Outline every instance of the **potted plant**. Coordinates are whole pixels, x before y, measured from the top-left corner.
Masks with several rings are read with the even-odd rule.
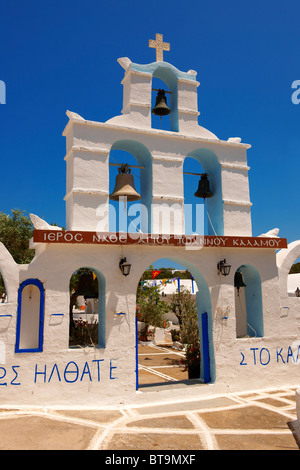
[[[178,329],[171,329],[170,331],[171,337],[173,342],[179,342],[180,340],[180,330]]]
[[[196,343],[198,344],[187,344],[185,354],[186,352],[186,356],[185,358],[182,362],[186,367],[188,371],[188,378],[191,379],[196,379],[200,377],[200,343]]]

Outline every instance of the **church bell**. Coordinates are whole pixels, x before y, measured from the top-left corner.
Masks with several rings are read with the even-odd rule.
[[[153,114],[161,117],[170,114],[171,110],[170,109],[167,105],[167,100],[165,95],[165,91],[163,89],[159,89],[157,94],[155,107],[151,110]]]
[[[200,179],[197,191],[194,194],[195,197],[203,198],[204,200],[213,196],[213,194],[210,189],[209,182],[208,178],[206,177],[209,176],[205,173],[201,175],[201,179]]]
[[[131,170],[129,169],[127,164],[122,164],[120,168],[118,168],[119,173],[116,177],[115,187],[113,191],[109,196],[110,199],[114,201],[119,201],[119,197],[126,197],[128,201],[136,201],[141,199],[141,196],[137,192],[135,188],[133,175],[131,174]]]
[[[93,274],[91,271],[87,271],[82,273],[79,279],[78,285],[76,289],[75,294],[77,296],[83,296],[86,298],[98,298],[98,292],[96,292],[95,283],[94,284]]]
[[[239,296],[239,289],[242,287],[246,287],[246,284],[244,282],[242,273],[240,271],[236,271],[234,278],[234,287],[237,288],[238,294]]]

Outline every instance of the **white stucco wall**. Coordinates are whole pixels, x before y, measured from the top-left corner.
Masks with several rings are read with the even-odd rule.
[[[297,306],[287,294],[287,281],[290,259],[299,254],[298,242],[276,256],[275,249],[206,247],[198,250],[173,247],[138,245],[108,246],[81,244],[35,244],[36,255],[30,265],[18,266],[0,243],[0,267],[8,290],[8,302],[0,305],[0,343],[5,345],[5,354],[0,350],[1,404],[91,406],[113,405],[136,400],[136,327],[135,322],[137,285],[145,269],[159,259],[168,258],[178,262],[191,271],[197,283],[197,300],[199,319],[205,311],[208,315],[208,324],[211,382],[198,392],[204,395],[221,392],[246,390],[272,386],[297,383],[298,345],[300,315]],[[212,133],[198,124],[197,86],[195,71],[181,72],[169,64],[151,64],[140,66],[123,57],[120,63],[125,68],[123,114],[103,123],[90,121],[68,111],[69,121],[64,131],[66,139],[66,225],[68,230],[97,231],[100,222],[103,231],[108,231],[109,157],[111,149],[131,150],[134,157],[144,166],[143,197],[149,207],[153,203],[168,207],[176,204],[178,219],[171,228],[173,233],[182,233],[184,225],[183,163],[186,157],[195,158],[209,174],[214,196],[207,203],[217,235],[251,236],[251,206],[248,181],[247,150],[250,146],[239,142],[239,138],[222,142]],[[91,267],[100,275],[105,286],[105,321],[101,324],[106,347],[69,348],[69,283],[72,273],[80,267]],[[28,279],[38,279],[45,288],[45,301],[42,351],[15,353],[19,284]],[[234,273],[242,265],[251,266],[260,278],[262,304],[261,337],[237,338]],[[172,98],[172,125],[178,125],[177,131],[163,131],[151,128],[151,76],[163,77],[164,66],[169,87],[174,94]],[[225,277],[218,274],[217,263],[224,258],[232,265],[230,275]],[[119,269],[119,261],[121,253],[132,266],[130,275],[124,278]],[[160,223],[154,222],[147,232],[161,231]],[[178,109],[173,108],[177,101]]]

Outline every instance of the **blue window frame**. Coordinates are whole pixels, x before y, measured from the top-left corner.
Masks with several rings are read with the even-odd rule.
[[[15,351],[16,353],[35,352],[43,352],[43,336],[44,314],[45,294],[44,287],[41,281],[37,279],[27,279],[21,283],[19,288],[18,295],[17,323],[16,334],[16,340]],[[23,309],[23,290],[28,286],[36,286],[39,290],[39,298],[38,313],[37,317],[38,325],[35,325],[38,337],[37,340],[37,344],[33,346],[28,345],[24,347],[23,345],[22,330],[22,317],[26,321],[25,317],[26,313]]]

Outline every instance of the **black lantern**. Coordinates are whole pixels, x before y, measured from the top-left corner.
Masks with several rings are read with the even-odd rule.
[[[300,297],[300,290],[298,286],[295,292],[296,297]]]
[[[131,264],[130,264],[126,262],[126,258],[125,257],[121,259],[119,263],[119,267],[121,271],[124,276],[128,276],[130,273],[131,268]]]
[[[224,259],[219,262],[217,266],[218,270],[221,274],[225,276],[229,275],[231,269],[231,265],[229,265],[226,261],[226,259]]]

